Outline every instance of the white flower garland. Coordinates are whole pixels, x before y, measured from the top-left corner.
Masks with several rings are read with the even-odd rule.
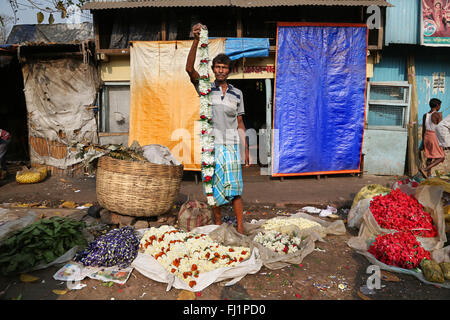
[[[299,217],[301,218],[288,218],[284,219],[276,218],[271,219],[265,222],[262,227],[267,231],[274,230],[280,230],[280,228],[291,225],[295,225],[296,226],[301,230],[312,228],[319,228],[322,226],[318,223],[304,218]]]
[[[255,236],[254,241],[275,252],[281,254],[290,254],[295,252],[299,250],[299,247],[301,243],[301,239],[295,236],[292,236],[280,233],[275,230],[271,230],[264,233],[260,232]]]
[[[246,247],[236,247],[224,246],[215,242],[207,235],[181,231],[171,226],[165,225],[158,228],[153,227],[145,232],[140,242],[140,248],[144,253],[152,255],[168,272],[177,276],[191,287],[193,287],[197,284],[196,280],[200,274],[224,267],[233,267],[249,257],[250,257],[250,249]]]
[[[208,205],[212,207],[216,205],[216,202],[213,195],[212,179],[214,174],[215,165],[214,150],[214,138],[212,126],[212,109],[210,99],[211,86],[209,74],[209,68],[208,31],[202,28],[200,34],[200,62],[199,73],[200,77],[199,81],[200,103],[201,136],[200,143],[202,148],[201,165],[202,178],[207,199]]]

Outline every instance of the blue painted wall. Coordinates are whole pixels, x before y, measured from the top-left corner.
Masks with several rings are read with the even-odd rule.
[[[374,66],[374,76],[369,81],[407,81],[406,58],[408,54],[414,54],[415,58],[416,76],[418,91],[418,102],[419,124],[422,125],[422,115],[430,110],[428,102],[432,98],[437,98],[443,101],[441,110],[444,117],[450,114],[450,48],[427,47],[419,46],[404,46],[392,45],[382,50],[382,57],[380,63]],[[438,72],[445,73],[445,88],[443,92],[433,92],[433,74]]]

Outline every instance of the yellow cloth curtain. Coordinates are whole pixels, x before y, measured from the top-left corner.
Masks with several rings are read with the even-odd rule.
[[[129,146],[136,140],[142,146],[153,144],[158,144],[168,147],[174,157],[183,163],[185,170],[199,171],[201,158],[199,138],[200,134],[199,111],[199,97],[185,70],[186,60],[193,41],[137,41],[132,43],[130,51],[130,111]],[[209,40],[209,52],[211,59],[219,53],[225,52],[225,38]],[[200,64],[198,55],[195,64],[197,71]],[[212,69],[209,75],[213,78]]]

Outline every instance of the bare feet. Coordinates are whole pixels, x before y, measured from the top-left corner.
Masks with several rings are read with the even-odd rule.
[[[419,167],[419,170],[425,178],[428,178],[428,175],[423,168]]]

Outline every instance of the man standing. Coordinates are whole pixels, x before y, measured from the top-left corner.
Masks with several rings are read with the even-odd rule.
[[[2,179],[6,177],[6,159],[5,155],[7,151],[8,146],[11,140],[11,134],[5,130],[4,129],[0,129],[0,179]]]
[[[446,150],[450,149],[450,114],[443,119],[443,120],[439,122],[435,129],[436,136],[438,140],[440,146]]]
[[[221,207],[231,201],[237,220],[237,231],[243,234],[243,205],[241,197],[243,186],[239,148],[239,138],[244,146],[245,154],[245,165],[249,166],[249,152],[245,136],[246,129],[242,117],[245,112],[242,92],[227,82],[230,71],[231,60],[224,54],[219,54],[213,60],[212,65],[212,69],[215,76],[215,82],[211,84],[211,92],[210,94],[212,106],[213,131],[215,138],[215,169],[213,179],[213,194],[217,204],[213,209],[215,223],[221,225]],[[200,24],[196,24],[193,29],[194,40],[187,59],[186,70],[189,76],[198,93],[199,78],[199,74],[194,68],[197,49],[199,45],[200,31],[204,26]]]

